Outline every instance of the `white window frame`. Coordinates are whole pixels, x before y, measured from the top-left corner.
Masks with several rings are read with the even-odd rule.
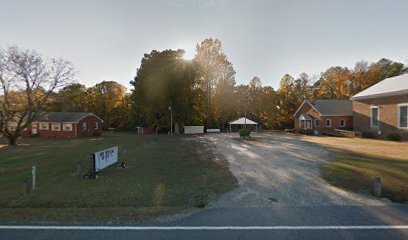
[[[95,122],[94,129],[97,130],[99,129],[99,122]]]
[[[320,127],[320,122],[319,121],[318,119],[315,119],[315,127]],[[318,122],[319,124],[317,124]]]
[[[380,110],[379,106],[370,106],[370,127],[373,128],[379,128],[380,116]],[[374,126],[373,123],[373,109],[377,109],[377,126]]]
[[[398,123],[398,128],[401,129],[408,129],[408,124],[407,122],[407,127],[401,127],[400,116],[401,118],[401,107],[407,107],[408,109],[408,103],[402,103],[397,105],[398,111],[397,109],[398,115],[397,121]],[[408,110],[407,113],[408,115]],[[407,120],[408,122],[408,119]]]
[[[346,120],[344,119],[340,119],[340,127],[346,127]],[[342,123],[343,121],[343,125]]]
[[[81,126],[81,130],[84,131],[86,131],[88,129],[87,122],[82,122]]]
[[[51,131],[61,131],[61,123],[51,123]],[[58,126],[58,128],[55,128],[55,126]]]
[[[48,122],[40,122],[39,130],[47,130],[48,131],[50,127]],[[42,127],[46,125],[46,126],[48,127],[44,128]]]
[[[74,131],[73,130],[73,124],[71,123],[63,123],[62,126],[62,130],[66,132]],[[66,129],[67,126],[69,126],[69,129]]]
[[[331,127],[332,125],[332,120],[330,119],[326,119],[325,124],[326,127]],[[330,122],[329,123],[329,124],[326,123]]]

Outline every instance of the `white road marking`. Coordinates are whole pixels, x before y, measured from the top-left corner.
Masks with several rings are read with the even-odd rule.
[[[408,229],[408,225],[359,225],[355,226],[351,225],[347,226],[281,226],[47,226],[25,225],[16,225],[12,226],[4,225],[0,225],[0,230],[116,230],[139,231],[150,231],[154,230],[161,231],[187,231],[208,230],[212,231],[217,230],[377,230]]]

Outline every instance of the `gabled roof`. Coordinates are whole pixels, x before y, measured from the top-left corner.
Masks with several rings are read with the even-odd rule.
[[[259,124],[249,119],[242,117],[238,119],[233,121],[229,122],[229,124],[240,125],[245,125],[243,124],[251,125],[255,125]]]
[[[350,100],[325,99],[317,99],[319,100],[309,101],[305,100],[300,106],[295,113],[294,116],[297,114],[304,104],[308,104],[313,108],[322,116],[353,116],[352,101]]]
[[[318,111],[321,115],[343,116],[352,116],[353,114],[353,110],[352,101],[350,100],[338,100],[326,99],[322,99],[320,100],[315,100],[313,105]]]
[[[312,120],[311,116],[308,114],[300,114],[302,115],[298,118],[301,120]]]
[[[35,117],[34,121],[43,122],[65,122],[76,123],[89,116],[93,116],[97,118],[103,122],[103,120],[98,117],[94,114],[89,112],[44,112],[46,113],[39,114]]]
[[[402,75],[385,79],[378,83],[355,95],[351,98],[352,100],[357,99],[373,98],[383,96],[392,96],[401,94],[408,93],[408,74],[404,74]]]

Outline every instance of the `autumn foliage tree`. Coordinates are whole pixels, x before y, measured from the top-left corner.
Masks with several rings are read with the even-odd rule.
[[[103,81],[93,86],[87,88],[86,86],[78,83],[74,83],[64,87],[50,96],[49,100],[46,106],[46,111],[69,112],[92,112],[104,120],[102,126],[105,130],[112,128],[119,130],[129,130],[133,129],[133,125],[131,119],[133,116],[133,104],[128,93],[126,93],[126,88],[122,85],[114,81]]]
[[[236,73],[222,48],[221,40],[209,38],[204,40],[196,46],[196,55],[193,60],[194,63],[198,72],[199,81],[198,84],[204,94],[205,114],[205,124],[207,128],[215,127],[215,125],[220,126],[230,114],[231,101],[225,101],[221,95],[224,93],[226,97],[231,97],[235,83],[235,73]]]

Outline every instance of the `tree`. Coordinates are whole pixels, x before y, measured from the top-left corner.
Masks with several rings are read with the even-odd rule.
[[[198,86],[197,78],[197,71],[194,63],[183,59],[184,50],[166,50],[161,52],[153,50],[150,54],[145,54],[140,67],[137,71],[136,78],[130,83],[135,87],[132,91],[132,99],[134,103],[135,111],[139,116],[137,124],[146,125],[160,129],[169,130],[170,117],[169,106],[171,107],[176,126],[182,126],[187,123],[192,124],[201,124],[203,108],[201,98],[203,94]]]
[[[230,69],[227,69],[222,76],[217,82],[215,86],[214,92],[213,103],[213,113],[215,124],[218,128],[225,128],[225,124],[235,116],[236,107],[234,101],[235,81],[234,77],[235,71],[233,71],[232,66],[229,66]]]
[[[88,109],[93,112],[104,120],[104,128],[106,129],[110,127],[116,128],[120,128],[119,124],[121,116],[119,109],[127,109],[125,105],[127,104],[125,99],[126,95],[126,88],[122,85],[114,81],[103,81],[95,85],[87,90],[88,98]],[[126,114],[122,116],[126,116]]]
[[[318,98],[335,99],[346,99],[351,97],[352,93],[351,88],[352,90],[352,81],[351,83],[352,76],[352,72],[346,68],[341,67],[337,66],[335,67],[331,67],[324,72],[319,80],[319,88],[317,96]]]
[[[15,46],[0,50],[0,131],[8,140],[10,145],[16,145],[18,139],[25,128],[30,126],[36,114],[41,114],[50,96],[54,90],[64,86],[71,82],[74,78],[75,72],[71,63],[62,59],[52,59],[48,60],[44,58],[37,52],[30,50],[25,50]]]
[[[78,83],[74,83],[65,87],[58,91],[59,92],[52,97],[54,101],[50,104],[49,109],[50,107],[53,111],[72,112],[84,112],[89,111],[87,91],[88,91],[85,85]]]
[[[279,110],[277,107],[278,105],[278,99],[277,95],[275,91],[272,87],[268,86],[262,88],[261,99],[259,104],[261,105],[260,109],[261,109],[258,117],[259,121],[263,126],[264,128],[269,129],[278,128],[280,123],[277,121]]]
[[[384,58],[383,58],[374,64],[373,63],[373,67],[378,68],[379,71],[381,76],[381,79],[383,79],[391,77],[398,76],[406,72],[407,70],[408,69],[404,69],[404,64],[402,63],[394,62],[388,59]]]
[[[351,95],[354,95],[375,84],[382,80],[382,77],[380,72],[380,68],[373,64],[370,65],[368,62],[364,61],[360,61],[355,64],[352,75],[352,84]]]
[[[295,87],[295,80],[290,74],[285,74],[282,78],[280,82],[280,87],[277,92],[277,98],[279,99],[276,106],[277,110],[277,115],[276,119],[278,128],[287,128],[292,127],[293,123],[293,114],[298,106],[299,98],[296,94]]]
[[[228,60],[226,54],[222,50],[222,45],[220,40],[210,38],[206,39],[196,46],[197,53],[193,61],[196,63],[199,74],[200,80],[199,84],[205,94],[205,101],[206,127],[211,128],[215,117],[214,115],[213,102],[215,87],[219,81],[230,81],[236,83],[234,78],[235,72],[231,64]]]
[[[263,99],[262,98],[263,93],[262,84],[260,78],[256,76],[254,76],[251,80],[249,84],[248,106],[247,110],[256,122],[260,120],[259,116],[262,110],[262,103]]]

